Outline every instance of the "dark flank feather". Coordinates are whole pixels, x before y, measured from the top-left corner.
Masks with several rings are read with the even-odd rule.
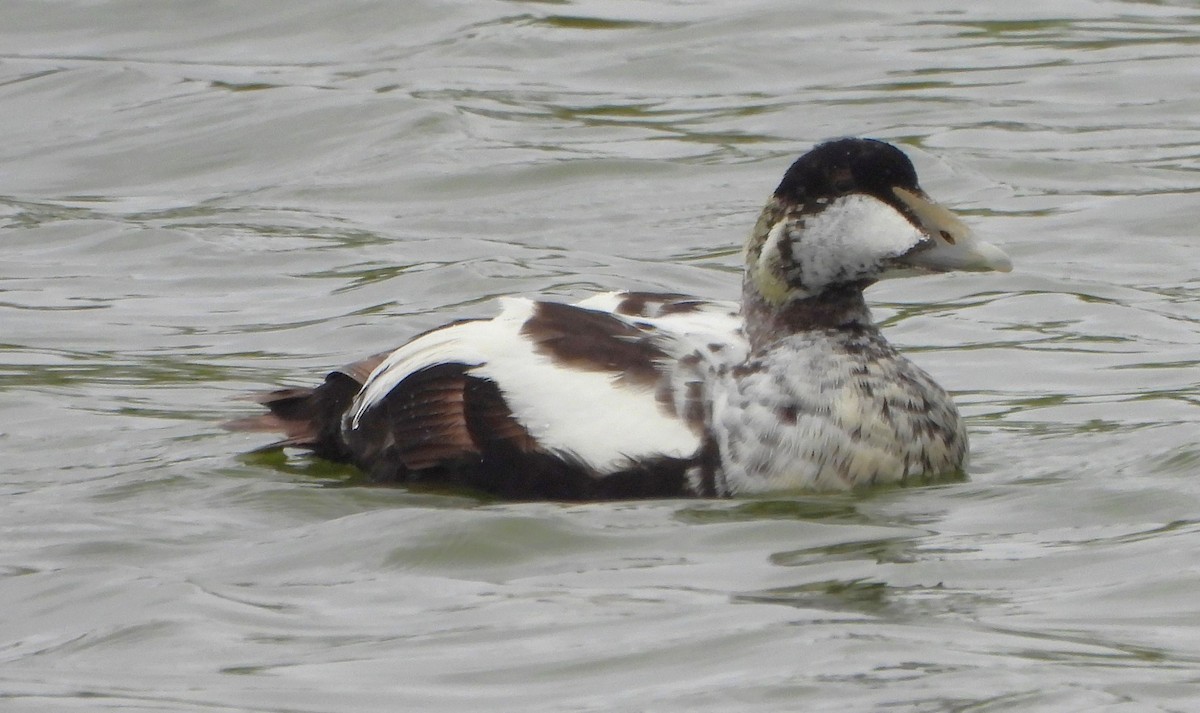
[[[681,494],[687,461],[666,458],[600,477],[572,458],[543,450],[513,415],[499,388],[489,380],[468,375],[468,367],[458,364],[442,364],[410,374],[377,405],[362,416],[356,429],[345,432],[346,446],[354,455],[352,460],[376,482],[440,482],[468,487],[515,499],[544,498],[572,500],[669,496]]]

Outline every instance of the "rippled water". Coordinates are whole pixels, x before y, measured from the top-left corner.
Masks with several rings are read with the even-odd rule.
[[[5,0],[0,14],[0,428],[0,705],[4,710],[277,711],[1194,711],[1200,702],[1200,254],[1196,234],[1200,165],[1200,12],[1192,2],[902,2],[845,8],[834,3],[580,2],[59,2]],[[646,286],[727,298],[737,295],[739,243],[788,161],[820,138],[869,134],[905,145],[929,189],[1015,258],[1012,275],[957,275],[879,284],[870,294],[890,336],[955,392],[972,425],[974,460],[968,482],[848,496],[580,505],[486,503],[459,496],[344,485],[349,471],[306,458],[243,455],[264,440],[219,431],[218,421],[250,410],[232,396],[269,385],[313,383],[328,369],[455,316],[485,313],[489,296],[513,292],[579,297],[595,290]]]

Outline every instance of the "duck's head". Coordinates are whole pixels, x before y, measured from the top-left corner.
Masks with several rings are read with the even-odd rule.
[[[793,163],[762,212],[746,250],[746,290],[769,305],[781,306],[843,287],[863,288],[879,278],[954,270],[1007,272],[1012,268],[1009,258],[998,248],[974,237],[968,227],[947,209],[932,201],[919,186],[913,165],[901,150],[878,140],[847,138],[820,144]]]

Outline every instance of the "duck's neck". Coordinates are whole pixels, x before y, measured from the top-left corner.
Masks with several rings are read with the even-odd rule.
[[[748,280],[743,289],[742,311],[745,332],[753,352],[760,352],[781,339],[794,334],[822,330],[860,329],[864,327],[874,329],[870,314],[863,295],[864,284],[852,284],[833,287],[811,297],[788,299],[781,304],[771,303]]]

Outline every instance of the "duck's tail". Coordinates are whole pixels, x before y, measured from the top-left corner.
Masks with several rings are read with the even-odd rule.
[[[327,375],[324,383],[314,388],[288,388],[248,395],[248,399],[263,405],[269,412],[225,422],[221,427],[233,431],[281,433],[284,438],[255,450],[265,451],[291,447],[306,449],[325,459],[342,462],[351,462],[351,457],[341,433],[342,418],[371,372],[386,355],[377,355],[360,361]]]

